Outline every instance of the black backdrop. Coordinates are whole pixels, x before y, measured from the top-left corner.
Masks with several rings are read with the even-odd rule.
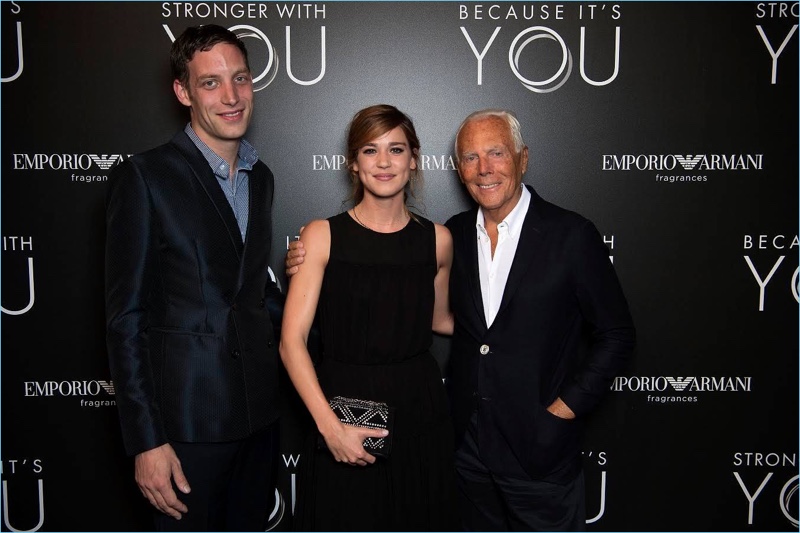
[[[592,420],[585,445],[589,530],[798,530],[798,3],[712,2],[601,3],[551,2],[333,2],[300,4],[265,2],[5,2],[0,2],[2,46],[2,482],[4,530],[148,530],[147,505],[133,484],[131,460],[124,458],[104,344],[103,285],[104,196],[109,168],[130,155],[168,140],[188,119],[172,94],[167,60],[171,37],[192,24],[219,23],[245,36],[257,80],[256,113],[248,136],[276,175],[273,267],[282,283],[284,245],[306,221],[342,211],[347,188],[342,159],[345,126],[355,111],[373,103],[392,103],[412,116],[422,140],[425,185],[419,210],[439,223],[470,205],[449,158],[456,128],[466,114],[488,106],[515,110],[532,155],[526,179],[546,199],[589,216],[603,233],[632,309],[640,341],[635,359]],[[278,496],[270,528],[290,528],[303,415],[288,385]],[[447,338],[434,345],[441,364],[447,361]]]

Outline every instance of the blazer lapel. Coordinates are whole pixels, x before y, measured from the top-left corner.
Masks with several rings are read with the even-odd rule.
[[[463,288],[471,295],[474,308],[474,315],[476,318],[476,326],[485,331],[487,327],[483,305],[478,263],[477,246],[477,236],[475,222],[477,218],[477,208],[470,211],[465,224],[463,225],[460,237],[462,254],[465,261],[464,269],[466,282],[467,286]]]
[[[265,183],[254,170],[249,173],[248,186],[249,191],[248,216],[248,224],[246,230],[245,242],[243,246],[242,255],[242,265],[245,264],[247,257],[247,250],[253,245],[249,244],[256,242],[265,238],[257,229],[256,221],[261,220],[263,210],[266,204],[265,197],[266,192],[265,187]],[[238,233],[238,224],[236,227]],[[245,269],[243,265],[242,271]]]
[[[517,248],[509,275],[504,289],[503,296],[498,312],[498,317],[508,305],[513,298],[529,271],[530,262],[537,256],[537,250],[540,246],[542,237],[541,218],[539,214],[538,205],[541,199],[533,189],[526,185],[531,195],[531,201],[523,223]]]
[[[180,131],[172,140],[187,162],[194,175],[210,199],[217,214],[223,223],[229,235],[231,243],[238,258],[242,256],[244,245],[241,238],[241,234],[233,211],[207,161],[185,132]]]

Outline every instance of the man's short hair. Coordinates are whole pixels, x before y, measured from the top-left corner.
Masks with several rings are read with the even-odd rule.
[[[512,112],[502,109],[484,109],[473,113],[466,117],[459,127],[455,139],[455,152],[456,160],[459,161],[458,144],[458,139],[461,132],[466,124],[473,121],[495,116],[501,118],[508,124],[514,144],[515,152],[520,153],[525,146],[521,131],[521,126],[518,120]]]
[[[195,53],[199,51],[207,51],[217,44],[222,43],[235,45],[241,51],[248,69],[249,69],[248,55],[245,45],[233,32],[219,25],[210,24],[206,25],[189,27],[172,43],[170,55],[171,67],[174,79],[178,80],[181,85],[188,89],[189,77],[188,63],[192,60]]]

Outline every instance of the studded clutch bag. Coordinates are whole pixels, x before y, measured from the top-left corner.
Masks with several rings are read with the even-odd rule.
[[[373,429],[385,429],[389,431],[389,436],[381,438],[375,438],[369,437],[364,440],[363,447],[369,453],[377,457],[388,458],[391,452],[392,444],[392,431],[394,419],[394,410],[385,403],[346,397],[336,396],[329,400],[329,405],[341,422],[349,425]],[[324,439],[320,434],[318,441],[319,447],[326,447]]]

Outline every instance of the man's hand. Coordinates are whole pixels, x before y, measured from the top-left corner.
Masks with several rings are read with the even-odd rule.
[[[560,418],[567,419],[575,419],[575,414],[560,397],[558,397],[546,410],[555,416]]]
[[[186,513],[188,509],[177,497],[171,483],[173,478],[177,486],[183,493],[188,494],[191,489],[183,473],[180,462],[171,445],[165,444],[159,447],[138,454],[135,458],[135,479],[143,495],[149,500],[151,504],[162,512],[178,520],[182,518],[182,513]]]
[[[305,261],[305,250],[302,241],[297,240],[290,242],[285,261],[286,270],[285,271],[287,278],[290,278],[299,271],[299,266]]]

